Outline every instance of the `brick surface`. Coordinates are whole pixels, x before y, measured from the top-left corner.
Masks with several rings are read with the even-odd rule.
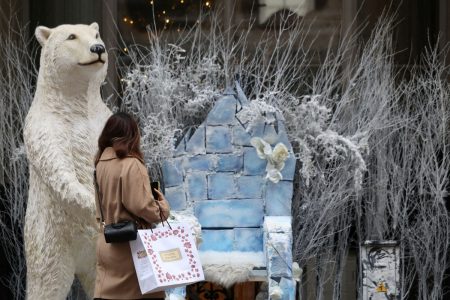
[[[273,216],[291,216],[291,205],[293,193],[293,185],[291,181],[281,181],[277,183],[274,183],[270,181],[267,181],[266,192],[265,199],[266,215]]]
[[[232,96],[226,96],[217,101],[215,105],[208,115],[206,123],[209,125],[221,125],[230,124],[235,121],[236,107],[236,99]]]
[[[187,182],[188,186],[188,191],[189,199],[192,201],[197,201],[206,200],[207,198],[207,188],[206,173],[202,172],[198,172],[194,173],[189,173],[186,177]]]
[[[170,187],[182,184],[183,180],[183,173],[182,169],[181,160],[177,159],[172,160],[174,161],[165,161],[162,166],[163,175],[164,181],[164,186],[166,187]]]
[[[168,201],[170,204],[171,209],[176,210],[182,210],[186,208],[187,206],[186,199],[186,195],[183,186],[178,186],[174,187],[170,187],[165,189],[165,196]]]
[[[257,227],[261,226],[263,218],[263,204],[261,200],[257,199],[242,199],[238,200],[212,200],[197,202],[195,204],[195,214],[202,226],[203,227],[210,227],[214,228],[223,227],[229,228],[240,227]]]
[[[216,171],[219,172],[238,172],[242,170],[243,166],[243,158],[242,154],[237,153],[239,154],[222,154],[218,155],[218,158]]]
[[[234,228],[234,251],[247,251],[258,252],[263,251],[263,241],[262,232],[261,228]]]
[[[211,230],[205,229],[207,230],[202,230],[202,237],[203,241],[200,245],[199,250],[202,251],[221,251],[225,252],[232,251],[233,247],[234,233],[232,229],[226,230]]]
[[[237,178],[237,198],[261,198],[262,196],[263,189],[264,185],[264,180],[262,176],[241,176]]]
[[[245,147],[244,152],[244,172],[243,170],[244,175],[265,175],[266,171],[265,170],[267,164],[267,160],[259,158],[259,157],[256,152],[256,150],[252,147]]]
[[[200,125],[194,133],[186,143],[186,151],[190,154],[205,154],[206,152],[205,139],[205,134],[206,134],[204,125]]]
[[[209,175],[207,178],[208,184],[208,199],[227,199],[235,197],[236,188],[235,184],[234,175],[230,173],[217,173]]]
[[[206,131],[206,149],[207,153],[228,153],[232,152],[233,148],[231,142],[231,133],[229,128],[225,126],[207,126]]]

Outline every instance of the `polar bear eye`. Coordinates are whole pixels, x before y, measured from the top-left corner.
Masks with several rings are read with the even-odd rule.
[[[67,39],[69,40],[73,40],[76,39],[76,35],[74,34],[70,34]]]
[[[96,34],[95,38],[98,39],[99,37],[99,33],[96,33]]]

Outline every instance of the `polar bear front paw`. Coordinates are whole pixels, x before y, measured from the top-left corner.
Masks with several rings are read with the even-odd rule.
[[[92,217],[95,213],[95,197],[93,193],[89,191],[86,187],[79,183],[72,183],[69,189],[67,200],[69,206],[75,211],[72,211],[78,215],[88,216]]]

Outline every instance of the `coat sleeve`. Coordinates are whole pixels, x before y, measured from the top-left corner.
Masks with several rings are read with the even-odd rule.
[[[153,196],[150,189],[150,181],[145,166],[140,163],[137,159],[132,158],[134,162],[130,163],[130,167],[125,169],[121,177],[121,193],[122,203],[126,209],[134,215],[149,223],[157,223],[161,221],[161,218],[159,206]],[[164,214],[164,209],[162,205],[161,209]]]

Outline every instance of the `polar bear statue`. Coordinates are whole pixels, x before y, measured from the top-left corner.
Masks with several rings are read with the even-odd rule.
[[[35,34],[42,47],[36,93],[25,122],[24,137],[30,172],[30,187],[25,222],[24,238],[27,267],[27,299],[65,300],[76,274],[88,295],[92,296],[95,283],[96,243],[98,227],[95,216],[95,198],[93,180],[93,164],[99,134],[111,112],[102,101],[99,88],[105,79],[107,68],[107,55],[104,44],[100,38],[97,22],[90,25],[62,25],[52,29],[41,26],[36,28]]]

